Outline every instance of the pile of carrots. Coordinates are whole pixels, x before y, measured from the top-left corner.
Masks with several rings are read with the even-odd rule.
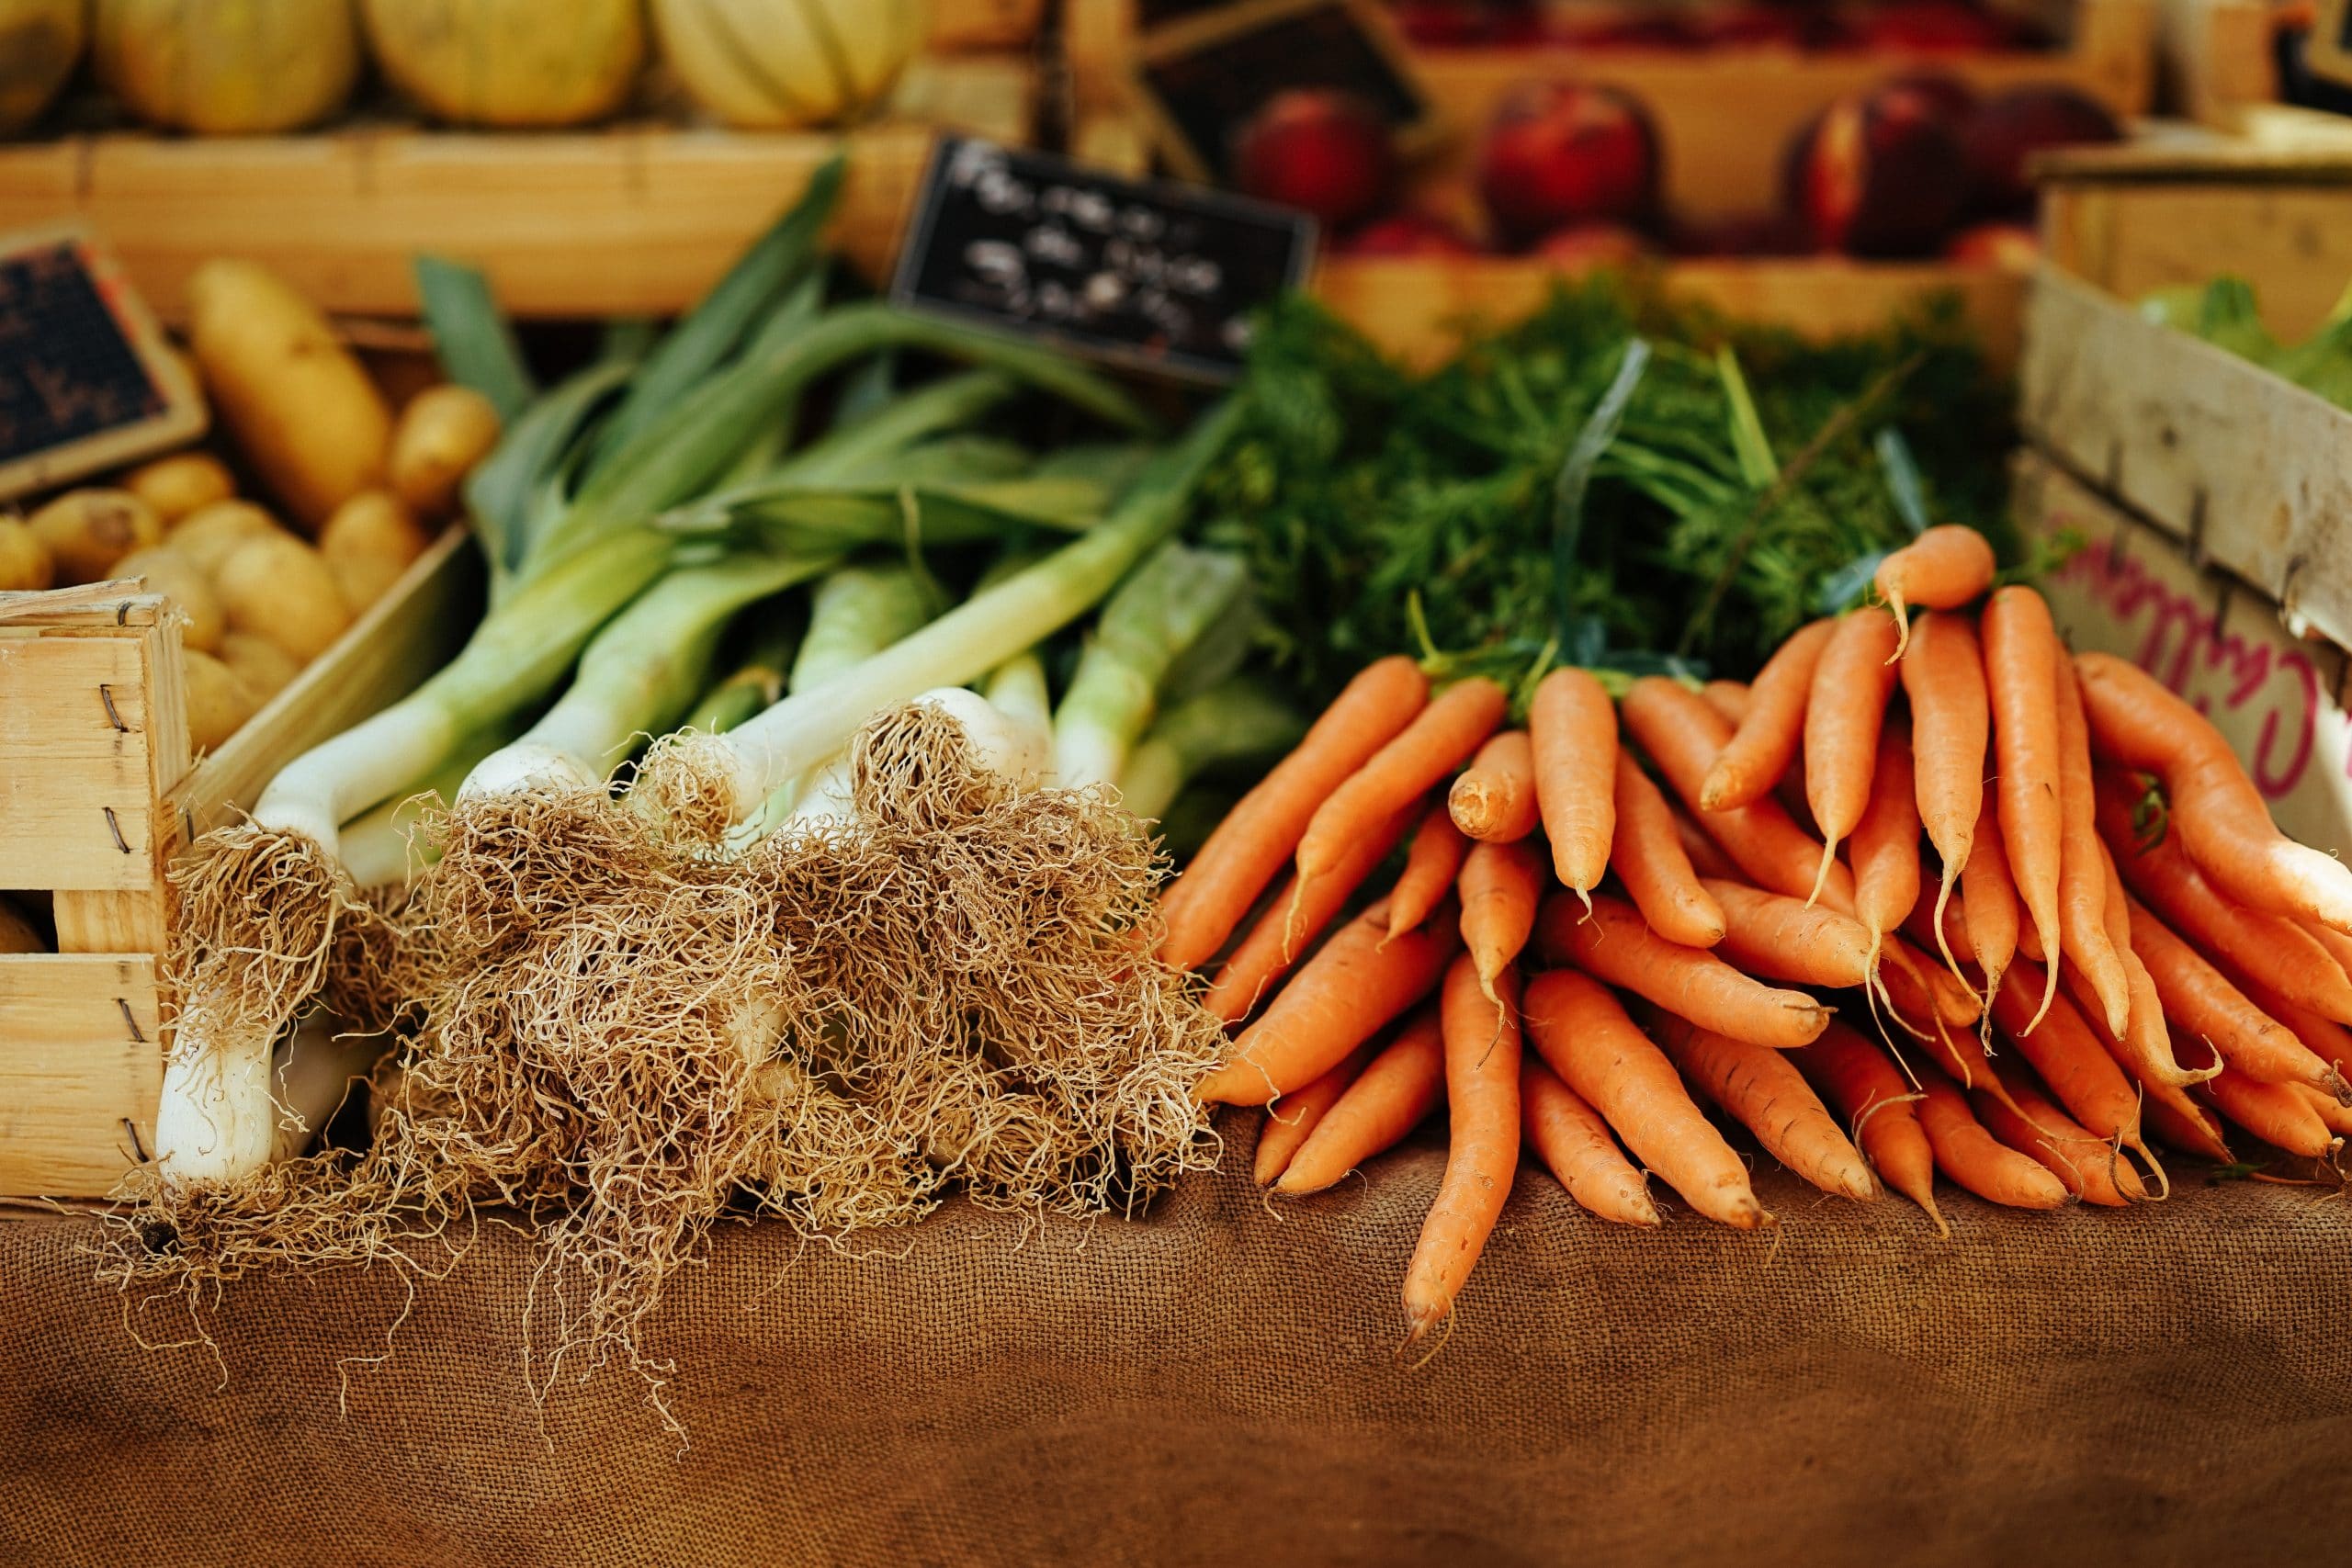
[[[1939,526],[1881,565],[1876,606],[1812,624],[1787,640],[1750,684],[1635,679],[1618,702],[1589,671],[1546,673],[1513,728],[1505,690],[1476,677],[1435,692],[1413,660],[1390,657],[1363,671],[1286,758],[1238,804],[1165,896],[1165,957],[1207,976],[1206,1005],[1238,1032],[1230,1059],[1200,1087],[1204,1101],[1268,1107],[1254,1174],[1282,1195],[1321,1191],[1446,1105],[1450,1158],[1404,1285],[1409,1342],[1444,1322],[1510,1190],[1523,1143],[1597,1216],[1656,1226],[1649,1173],[1704,1216],[1745,1229],[1769,1224],[1743,1160],[1700,1107],[1719,1109],[1797,1175],[1828,1192],[1867,1201],[1892,1186],[1941,1227],[1934,1176],[1998,1204],[2131,1203],[2169,1190],[2150,1140],[2226,1164],[2232,1125],[2290,1155],[2331,1161],[2352,1126],[2352,869],[2282,836],[2222,735],[2187,703],[2124,660],[2066,652],[2038,592],[1995,584],[1993,552],[1973,531]],[[1385,895],[1340,922],[1401,845],[1404,866]]]

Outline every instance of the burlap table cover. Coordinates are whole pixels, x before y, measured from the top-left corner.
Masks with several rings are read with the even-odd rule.
[[[1776,1245],[1675,1214],[1662,1233],[1631,1234],[1582,1217],[1548,1179],[1525,1179],[1472,1283],[1452,1344],[1418,1371],[1391,1364],[1399,1278],[1442,1156],[1416,1148],[1333,1196],[1269,1213],[1239,1175],[1191,1180],[1147,1223],[1021,1227],[959,1203],[861,1258],[798,1246],[780,1227],[730,1228],[671,1297],[654,1337],[681,1365],[672,1398],[688,1438],[666,1433],[625,1370],[557,1390],[542,1425],[522,1396],[516,1314],[533,1259],[521,1240],[491,1231],[454,1278],[421,1295],[387,1365],[350,1369],[347,1415],[338,1413],[338,1359],[375,1355],[403,1292],[385,1274],[247,1282],[230,1292],[218,1328],[222,1357],[133,1347],[116,1296],[91,1285],[82,1221],[0,1223],[0,1562],[12,1564],[1288,1563],[2191,1564],[2352,1562],[2352,1210],[2311,1190],[2230,1184],[2129,1213],[2001,1213],[1955,1194],[1948,1243],[1897,1200],[1867,1208],[1816,1198],[1775,1173],[1758,1186],[1785,1221]]]

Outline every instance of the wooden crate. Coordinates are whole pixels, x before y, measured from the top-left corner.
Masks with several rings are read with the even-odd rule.
[[[0,147],[0,231],[80,217],[107,239],[136,285],[168,321],[180,318],[186,278],[207,258],[234,254],[266,263],[328,312],[356,316],[413,316],[413,256],[422,249],[442,252],[485,267],[504,307],[520,316],[567,317],[673,313],[691,304],[806,183],[842,139],[821,133],[759,133],[637,123],[595,130],[525,135],[375,127],[288,137],[187,139],[118,133]],[[870,276],[885,276],[939,127],[1020,143],[1032,134],[1035,70],[1018,57],[918,61],[889,118],[846,136],[852,166],[832,237]]]
[[[463,531],[451,530],[412,567],[396,586],[215,753],[190,758],[179,626],[162,599],[91,588],[0,597],[0,886],[51,894],[59,952],[0,955],[0,1195],[101,1196],[152,1151],[167,1034],[158,969],[172,927],[165,866],[179,846],[251,805],[283,763],[405,694],[417,672],[453,654],[477,616],[480,558]]]
[[[2275,20],[2271,0],[2160,0],[2156,38],[2160,87],[2169,108],[2205,124],[2230,129],[2240,128],[2248,110],[2276,102],[2280,87],[2272,46]]]
[[[2198,558],[2222,566],[2279,604],[2290,624],[2352,647],[2352,415],[2233,354],[2149,321],[2121,299],[2052,267],[2044,267],[2029,292],[2021,376],[2021,423],[2032,445],[2160,530],[2188,543]]]
[[[928,44],[933,51],[954,53],[1027,49],[1037,40],[1046,15],[1046,0],[929,0],[931,18]]]

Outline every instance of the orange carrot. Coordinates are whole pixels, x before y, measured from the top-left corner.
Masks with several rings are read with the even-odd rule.
[[[1228,1025],[1245,1017],[1269,995],[1373,872],[1385,862],[1412,819],[1410,810],[1396,814],[1377,831],[1362,838],[1336,871],[1302,890],[1291,877],[1221,966],[1203,1006]]]
[[[1316,810],[1297,845],[1296,867],[1303,883],[1329,874],[1345,860],[1351,842],[1445,778],[1471,757],[1503,719],[1509,700],[1500,685],[1474,676],[1454,684],[1429,704],[1404,729],[1329,795]]]
[[[1973,852],[1983,806],[1985,757],[1990,735],[1990,716],[1980,645],[1969,618],[1932,609],[1920,615],[1900,665],[1901,678],[1913,715],[1916,798],[1921,822],[1942,863],[1932,943],[1951,964],[1957,960],[1953,945],[1946,936],[1942,911]]]
[[[1921,824],[1916,795],[1912,743],[1907,727],[1899,720],[1890,720],[1882,730],[1868,804],[1853,833],[1849,850],[1856,887],[1855,912],[1870,935],[1874,966],[1879,946],[1899,927],[1919,900],[1922,879],[1919,849]]]
[[[2129,930],[2120,907],[2114,914],[2120,930],[2109,930],[2106,868],[2096,826],[2096,794],[2088,739],[2078,683],[2071,661],[2059,658],[2053,688],[2058,726],[2061,830],[2059,919],[2064,953],[2086,976],[2104,1011],[2110,1031],[2121,1036],[2127,1030],[2132,1002],[2131,975],[2113,938],[2120,934],[2128,946]]]
[[[1539,684],[1530,705],[1529,721],[1542,820],[1551,842],[1555,872],[1563,885],[1584,895],[1599,885],[1608,870],[1614,832],[1617,716],[1607,693],[1589,671],[1566,667],[1550,672]]]
[[[2293,920],[2251,910],[2232,904],[2189,859],[2171,833],[2143,846],[2132,821],[2137,792],[2120,776],[2103,772],[2099,779],[2098,824],[2126,885],[2175,931],[2229,972],[2253,978],[2324,1017],[2352,1021],[2352,986],[2327,950]]]
[[[1422,924],[1453,887],[1471,841],[1453,823],[1446,804],[1441,800],[1427,809],[1408,848],[1406,863],[1388,897],[1388,935],[1394,937]]]
[[[1625,1224],[1657,1227],[1661,1220],[1646,1190],[1646,1177],[1625,1157],[1603,1118],[1570,1089],[1537,1054],[1524,1054],[1521,1064],[1522,1137],[1578,1204],[1600,1218]]]
[[[1885,1183],[1920,1206],[1942,1232],[1947,1229],[1933,1197],[1933,1152],[1917,1118],[1912,1089],[1887,1053],[1849,1027],[1834,1021],[1819,1039],[1792,1055],[1798,1066],[1849,1121],[1855,1141]]]
[[[2343,1144],[2311,1103],[2291,1085],[2260,1082],[2226,1068],[2202,1085],[2202,1093],[2222,1114],[2254,1135],[2289,1154],[2305,1157],[2327,1158]]]
[[[2144,907],[2135,901],[2128,905],[2134,953],[2146,964],[2166,1015],[2191,1034],[2207,1041],[2231,1070],[2264,1083],[2302,1083],[2333,1095],[2344,1089],[2345,1080],[2281,1023],[2267,1015]]]
[[[1980,1091],[1972,1097],[1972,1107],[1981,1122],[2001,1143],[2035,1159],[2060,1179],[2073,1196],[2104,1206],[2121,1207],[2148,1196],[2144,1184],[2119,1152],[2066,1115],[2026,1082],[2022,1074],[1996,1070],[2008,1095],[2005,1099]]]
[[[1505,972],[1500,1001],[1487,999],[1473,967],[1465,958],[1455,960],[1446,978],[1442,1001],[1446,1089],[1451,1118],[1447,1168],[1406,1275],[1403,1294],[1410,1343],[1450,1316],[1458,1294],[1500,1214],[1518,1163],[1521,1133],[1519,987],[1516,971]]]
[[[1914,542],[1885,556],[1877,569],[1872,584],[1888,606],[1898,632],[1907,632],[1906,609],[1910,606],[1951,610],[1968,604],[1990,589],[1997,563],[1988,540],[1977,530],[1958,525],[1940,525],[1925,529]]]
[[[1464,863],[1460,879],[1462,935],[1474,968],[1491,1000],[1494,982],[1515,963],[1532,933],[1545,880],[1545,868],[1537,847],[1522,840],[1504,843],[1482,842],[1473,847]]]
[[[1878,1186],[1865,1160],[1786,1054],[1740,1043],[1666,1014],[1655,1013],[1648,1021],[1656,1040],[1690,1082],[1729,1116],[1747,1128],[1763,1146],[1792,1172],[1826,1192],[1865,1201],[1878,1197]]]
[[[2303,1086],[2294,1086],[2328,1130],[2338,1136],[2352,1136],[2352,1108],[2347,1108],[2331,1097]]]
[[[2082,969],[2069,958],[2063,966],[2064,989],[2096,1028],[2102,1041],[2126,1053],[2132,1073],[2145,1082],[2158,1082],[2183,1089],[2198,1081],[2199,1076],[2180,1065],[2154,982],[2134,954],[2123,957],[2133,986],[2134,1007],[2120,1035],[2107,1025],[2102,1001]],[[2139,1005],[2139,987],[2144,984],[2148,995],[2144,1010]]]
[[[1818,1035],[1831,1014],[1806,993],[1767,987],[1706,951],[1681,947],[1652,933],[1631,906],[1610,896],[1595,897],[1589,914],[1560,896],[1545,900],[1538,919],[1538,938],[1544,956],[1552,963],[1572,962],[1591,975],[1641,995],[1679,1016],[1742,1041],[1782,1050],[1804,1044]]]
[[[1253,1160],[1253,1178],[1260,1187],[1269,1186],[1287,1170],[1297,1152],[1372,1059],[1374,1045],[1369,1041],[1301,1090],[1267,1109]]]
[[[1440,1007],[1433,1001],[1416,1010],[1322,1117],[1291,1159],[1273,1190],[1285,1196],[1298,1196],[1327,1190],[1368,1159],[1394,1146],[1415,1129],[1443,1097],[1445,1074]],[[1279,1114],[1292,1100],[1284,1100],[1269,1113]]]
[[[2071,1200],[2067,1186],[2032,1156],[2005,1146],[1974,1118],[1962,1091],[1937,1074],[1924,1075],[1920,1086],[1923,1097],[1917,1106],[1920,1122],[1934,1150],[1938,1168],[1962,1187],[1989,1201],[2013,1207],[2047,1210],[2062,1207]]]
[[[1838,622],[1822,653],[1807,695],[1803,728],[1807,802],[1825,843],[1812,897],[1818,899],[1837,847],[1859,825],[1871,797],[1885,711],[1897,674],[1892,664],[1897,646],[1897,627],[1883,617],[1858,611]]]
[[[1976,965],[1977,957],[1967,929],[1965,897],[1956,895],[1940,905],[1941,920],[1938,922],[1939,906],[1921,900],[1901,928],[1920,948],[1939,951],[1955,965]]]
[[[1606,1119],[1635,1159],[1666,1181],[1705,1216],[1744,1230],[1770,1224],[1772,1217],[1757,1203],[1745,1165],[1695,1105],[1666,1056],[1633,1022],[1609,990],[1588,976],[1570,970],[1553,970],[1536,977],[1527,987],[1523,1012],[1532,1042],[1566,1086]]]
[[[1673,817],[1678,842],[1698,877],[1747,882],[1747,875],[1732,861],[1721,845],[1679,807],[1668,805]]]
[[[2348,976],[2352,976],[2352,937],[2313,921],[2303,921],[2298,923],[2326,949]]]
[[[1686,806],[1698,812],[1701,780],[1730,736],[1727,727],[1699,695],[1663,676],[1635,680],[1620,707],[1626,727]],[[1798,827],[1776,800],[1761,799],[1737,807],[1700,813],[1698,821],[1751,882],[1774,891],[1805,897],[1815,886],[1824,849],[1822,842]],[[1834,909],[1851,908],[1852,878],[1842,864],[1833,863],[1823,897]]]
[[[2338,1074],[2352,1079],[2352,1031],[2294,1003],[2256,982],[2240,976],[2233,977],[2247,998],[2265,1014],[2281,1023],[2305,1047]]]
[[[2015,885],[2010,875],[2003,836],[1997,818],[1983,824],[1962,874],[1969,945],[1991,991],[1998,990],[2001,977],[2017,954],[2019,934],[2019,906]]]
[[[1751,690],[1747,683],[1730,680],[1718,679],[1706,682],[1702,688],[1702,695],[1713,710],[1736,730],[1745,721],[1752,705]]]
[[[1995,592],[1983,615],[1982,627],[1988,692],[1994,715],[1998,809],[2007,865],[2052,968],[2046,976],[2053,998],[2060,942],[2059,897],[2064,814],[2060,793],[2061,765],[2056,687],[2060,647],[2047,604],[2034,589],[2012,586]]]
[[[1934,957],[1897,935],[1888,938],[1882,946],[1881,981],[1892,984],[1890,977],[1899,972],[1905,973],[1913,985],[1912,994],[1924,998],[1928,1011],[1949,1026],[1964,1030],[1974,1026],[1982,1018],[1983,1000],[1965,982],[1934,961]]]
[[[2170,1147],[2226,1166],[2235,1159],[2225,1139],[2225,1129],[2211,1111],[2183,1096],[2177,1102],[2152,1094],[2143,1110],[2149,1130]]]
[[[1459,942],[1450,918],[1384,941],[1386,908],[1376,905],[1336,933],[1281,990],[1264,1013],[1238,1037],[1233,1055],[1198,1086],[1194,1098],[1205,1103],[1262,1104],[1305,1087],[1433,989]]]
[[[1832,617],[1809,624],[1785,640],[1766,663],[1747,691],[1744,715],[1732,719],[1736,729],[1704,775],[1697,804],[1703,810],[1724,810],[1759,801],[1791,768],[1804,730],[1807,700],[1815,671],[1838,623]]]
[[[2299,843],[2278,831],[2258,790],[2218,729],[2197,710],[2136,666],[2111,656],[2089,652],[2077,660],[2091,733],[2103,755],[2129,768],[2154,773],[2163,781],[2170,806],[2170,822],[2189,859],[2231,899],[2256,911],[2315,920],[2341,931],[2352,932],[2352,869],[2317,849]]]
[[[1701,885],[1679,833],[1673,809],[1632,756],[1620,750],[1616,759],[1616,825],[1610,864],[1650,927],[1668,940],[1690,947],[1710,947],[1724,934],[1724,913]]]
[[[1952,1015],[1976,1006],[1973,995],[1947,970],[1899,941],[1886,948],[1877,976],[1880,994],[1903,1030],[1919,1040],[1932,1060],[1964,1088],[1998,1089],[1986,1077],[1986,1049],[1969,1026],[1975,1019],[1956,1022]]]
[[[1317,809],[1338,787],[1408,727],[1428,700],[1428,682],[1411,660],[1399,655],[1376,661],[1359,673],[1312,727],[1301,743],[1229,812],[1162,899],[1165,926],[1160,956],[1179,969],[1193,970],[1216,953],[1290,858]]]
[[[2022,961],[2007,974],[1993,998],[1993,1019],[2073,1117],[2101,1139],[2120,1138],[2128,1146],[2145,1150],[2140,1125],[2140,1098],[2123,1071],[2074,1005],[2063,995],[2054,998],[2040,1027],[2021,1033],[2033,1020],[2045,978],[2030,961]]]
[[[2187,1085],[2202,1080],[2204,1072],[2182,1066],[2168,1045],[2162,1061],[2152,1061],[2148,1053],[2109,1033],[2095,1009],[2081,1011],[2082,1020],[2101,1046],[2137,1085],[2143,1095],[2142,1109],[2143,1123],[2177,1146],[2226,1160],[2227,1155],[2217,1125],[2199,1103],[2188,1095]],[[2199,1041],[2184,1043],[2189,1054],[2211,1055]]]
[[[1713,952],[1739,970],[1762,979],[1792,984],[1840,987],[1867,987],[1872,962],[1872,942],[1867,928],[1852,918],[1791,897],[1765,892],[1738,883],[1711,879],[1701,885],[1724,912],[1726,931]]]
[[[1448,794],[1448,810],[1457,827],[1471,839],[1505,843],[1526,838],[1538,824],[1538,801],[1532,745],[1527,731],[1510,729],[1496,734],[1481,747],[1468,769],[1455,779]]]

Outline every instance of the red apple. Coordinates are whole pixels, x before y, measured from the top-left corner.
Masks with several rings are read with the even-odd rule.
[[[1476,45],[1487,40],[1489,17],[1487,6],[1476,0],[1393,0],[1392,14],[1400,31],[1410,43],[1420,47],[1445,48]]]
[[[1989,266],[2010,272],[2030,272],[2041,254],[2038,235],[2029,224],[1996,221],[1979,224],[1962,231],[1951,240],[1945,253],[1950,259],[1966,265]]]
[[[1490,126],[1480,160],[1479,179],[1483,198],[1498,230],[1512,243],[1525,243],[1555,230],[1584,221],[1637,222],[1648,217],[1656,204],[1660,175],[1659,141],[1640,102],[1618,88],[1581,84],[1544,83],[1523,87],[1506,99]]]
[[[1904,72],[1889,79],[1885,85],[1905,88],[1924,95],[1955,129],[1962,128],[1976,112],[1980,102],[1976,90],[1966,82],[1940,68],[1922,68]]]
[[[1924,52],[1972,53],[1998,50],[2011,43],[2010,30],[2001,19],[1962,0],[1895,0],[1864,9],[1858,17],[1859,30],[1866,47]]]
[[[1976,207],[1988,214],[2010,215],[2030,211],[2034,194],[2025,168],[2032,153],[2062,146],[2114,142],[2121,138],[2121,128],[2104,105],[2064,85],[2018,88],[1987,100],[1968,122],[1963,140]]]
[[[1643,235],[1620,224],[1601,222],[1572,225],[1547,235],[1534,247],[1534,254],[1564,272],[1579,273],[1599,268],[1623,268],[1652,254],[1653,248]]]
[[[1276,93],[1249,119],[1237,139],[1233,162],[1235,183],[1251,196],[1304,209],[1332,228],[1341,228],[1374,211],[1388,199],[1396,165],[1389,130],[1370,107],[1351,95],[1322,88],[1297,88]]]
[[[1959,132],[1928,94],[1896,82],[1840,100],[1799,133],[1783,165],[1792,209],[1804,219],[1817,244],[1860,255],[1892,256],[1931,253],[1942,243],[1968,197],[1967,164]]]
[[[1469,255],[1480,254],[1477,246],[1449,222],[1427,214],[1408,212],[1391,215],[1370,222],[1353,233],[1341,247],[1346,254],[1374,257],[1403,256]]]

